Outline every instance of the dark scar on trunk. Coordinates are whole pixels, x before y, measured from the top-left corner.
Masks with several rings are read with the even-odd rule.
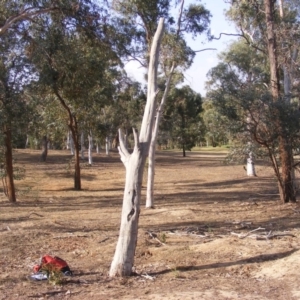
[[[127,216],[127,220],[129,221],[131,219],[135,212],[135,210],[133,207],[130,212]],[[131,201],[132,201],[132,205],[135,206],[135,200],[136,194],[136,190],[133,190],[133,193]]]

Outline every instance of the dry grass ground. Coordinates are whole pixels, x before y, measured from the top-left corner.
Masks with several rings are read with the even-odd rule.
[[[17,150],[15,155],[17,164],[26,166],[26,178],[17,182],[18,194],[18,204],[12,207],[2,195],[0,200],[0,299],[171,299],[300,299],[300,279],[299,274],[300,250],[300,211],[296,204],[280,205],[278,201],[277,189],[271,170],[264,166],[257,166],[258,178],[247,178],[242,166],[223,166],[224,153],[191,152],[184,159],[179,152],[158,152],[157,159],[155,194],[156,209],[146,210],[142,204],[139,235],[135,263],[136,277],[110,279],[107,275],[118,236],[125,171],[117,153],[113,153],[108,157],[99,153],[95,158],[95,163],[92,168],[82,161],[82,191],[74,191],[72,177],[69,166],[70,156],[67,151],[50,151],[48,161],[44,163],[39,162],[39,151]],[[47,281],[37,282],[29,279],[33,266],[43,254],[57,255],[65,259],[75,274],[61,286],[52,286]],[[266,229],[252,234],[268,232],[286,234],[271,239],[257,240],[250,235],[244,238],[231,233],[244,234],[261,227]]]

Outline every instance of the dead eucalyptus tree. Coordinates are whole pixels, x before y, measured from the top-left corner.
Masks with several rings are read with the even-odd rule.
[[[153,36],[149,59],[148,76],[148,84],[147,99],[141,127],[139,135],[136,129],[133,130],[135,144],[132,153],[127,150],[122,132],[119,129],[119,138],[120,144],[119,148],[119,153],[126,170],[126,177],[123,200],[123,203],[119,236],[114,256],[109,273],[110,276],[127,276],[131,275],[133,266],[138,234],[138,225],[140,210],[141,187],[145,162],[148,154],[154,120],[156,106],[157,84],[157,78],[159,58],[159,52],[161,41],[164,31],[164,20],[162,17],[159,21],[154,37]]]

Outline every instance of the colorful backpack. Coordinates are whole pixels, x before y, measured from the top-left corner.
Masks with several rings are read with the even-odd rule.
[[[67,276],[71,276],[72,274],[72,272],[67,263],[67,262],[60,258],[56,256],[53,257],[49,255],[46,255],[41,258],[41,262],[39,265],[35,265],[33,269],[34,271],[34,273],[44,272],[49,273],[47,272],[59,271],[63,273],[63,274]]]

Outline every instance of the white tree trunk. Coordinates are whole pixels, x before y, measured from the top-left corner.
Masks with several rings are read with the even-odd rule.
[[[146,158],[148,154],[151,138],[155,112],[156,105],[155,101],[157,90],[157,73],[159,54],[159,49],[164,27],[164,19],[161,18],[152,42],[148,74],[148,89],[147,100],[143,118],[139,138],[136,130],[133,130],[135,144],[133,152],[131,155],[125,146],[124,138],[119,129],[120,145],[118,149],[123,163],[126,169],[126,175],[120,231],[115,253],[110,270],[110,276],[131,276],[137,240],[138,230],[138,224],[140,209],[140,201],[143,172]]]
[[[81,158],[83,161],[85,157],[84,154],[85,149],[84,142],[84,132],[81,132]]]
[[[66,149],[69,150],[70,148],[70,137],[71,133],[72,132],[68,131],[67,136],[66,145]]]
[[[247,172],[247,176],[256,176],[255,167],[253,153],[251,152],[249,152],[249,155],[247,159],[247,169],[246,167]]]
[[[175,68],[175,64],[173,62],[173,64],[170,71],[169,77],[167,81],[165,90],[160,104],[157,110],[157,112],[153,130],[152,135],[149,151],[148,160],[148,169],[146,203],[146,208],[154,208],[154,186],[155,164],[155,153],[156,145],[158,134],[160,120],[162,115],[164,106],[169,92],[171,82],[173,73]]]
[[[105,139],[106,154],[108,157],[110,148],[109,142],[109,138],[107,135]]]
[[[27,134],[26,136],[25,149],[28,148],[29,140],[29,138]]]
[[[70,150],[72,155],[75,155],[74,141],[73,140],[72,133],[73,132],[69,131],[70,146]]]
[[[251,141],[249,141],[247,145],[248,145],[248,155],[246,167],[247,176],[252,177],[257,176],[255,170],[254,156],[252,151],[253,145]],[[246,120],[247,124],[248,131],[249,129],[250,131],[250,126],[251,118],[249,115]],[[251,78],[248,78],[249,82],[251,81]]]
[[[97,142],[96,147],[96,153],[99,154],[100,152],[100,147],[99,142]]]
[[[93,163],[92,151],[93,147],[93,139],[91,131],[88,135],[89,146],[88,149],[88,161],[89,165],[92,165]]]

